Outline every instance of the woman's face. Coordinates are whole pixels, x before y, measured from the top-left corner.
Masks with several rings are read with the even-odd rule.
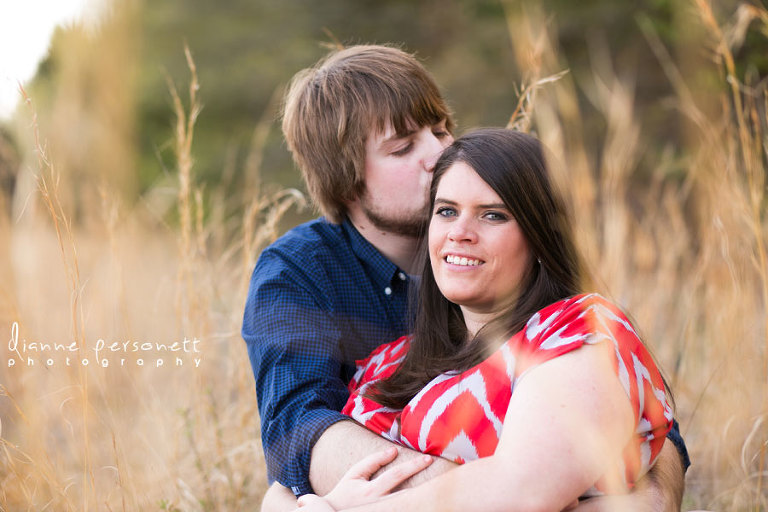
[[[446,171],[437,187],[435,203],[431,216],[429,231],[429,251],[432,269],[438,286],[447,299],[461,306],[463,311],[482,315],[495,313],[514,302],[518,295],[520,286],[531,263],[531,257],[528,244],[518,224],[497,194],[471,167],[462,162],[457,162]]]

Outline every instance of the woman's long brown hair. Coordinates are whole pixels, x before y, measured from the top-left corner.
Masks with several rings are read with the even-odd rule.
[[[389,378],[379,383],[368,395],[386,407],[402,408],[434,377],[448,371],[463,371],[481,362],[505,340],[521,329],[534,313],[546,306],[580,292],[582,270],[565,204],[551,183],[541,143],[535,138],[523,133],[505,129],[479,129],[463,136],[446,149],[436,164],[430,191],[430,211],[433,215],[436,191],[442,177],[457,161],[467,164],[497,193],[517,222],[529,246],[531,257],[520,295],[515,303],[500,313],[470,341],[459,306],[446,299],[437,287],[429,260],[425,257],[413,339],[409,352],[396,372]],[[427,242],[425,238],[421,255],[427,255]]]

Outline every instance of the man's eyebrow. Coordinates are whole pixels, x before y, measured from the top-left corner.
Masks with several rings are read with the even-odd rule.
[[[417,132],[413,129],[402,133],[396,132],[388,138],[382,141],[382,145],[390,144],[397,141],[407,137]]]

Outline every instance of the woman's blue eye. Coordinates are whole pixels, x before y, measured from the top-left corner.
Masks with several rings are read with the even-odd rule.
[[[485,215],[486,218],[490,220],[497,221],[502,221],[507,220],[508,216],[504,214],[499,212],[487,212]]]
[[[447,217],[451,217],[455,215],[455,210],[452,208],[444,207],[440,207],[435,211],[435,215],[440,216]]]

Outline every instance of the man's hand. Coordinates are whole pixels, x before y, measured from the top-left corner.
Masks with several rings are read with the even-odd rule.
[[[576,512],[605,512],[609,511],[626,512],[679,512],[684,489],[684,473],[681,459],[677,450],[671,442],[665,442],[655,464],[646,476],[637,482],[631,493],[627,495],[599,497],[581,501]]]
[[[267,491],[264,497],[261,505],[260,512],[288,512],[294,510],[298,506],[296,497],[291,490],[283,486],[276,481]]]
[[[312,451],[310,470],[310,482],[317,495],[324,495],[330,492],[352,466],[370,454],[383,451],[396,445],[398,449],[398,457],[382,468],[385,469],[425,455],[407,448],[398,446],[352,421],[341,421],[329,427],[317,441]],[[417,485],[426,481],[453,468],[456,464],[438,457],[433,457],[434,461],[424,470],[414,475],[403,484],[403,488]]]

